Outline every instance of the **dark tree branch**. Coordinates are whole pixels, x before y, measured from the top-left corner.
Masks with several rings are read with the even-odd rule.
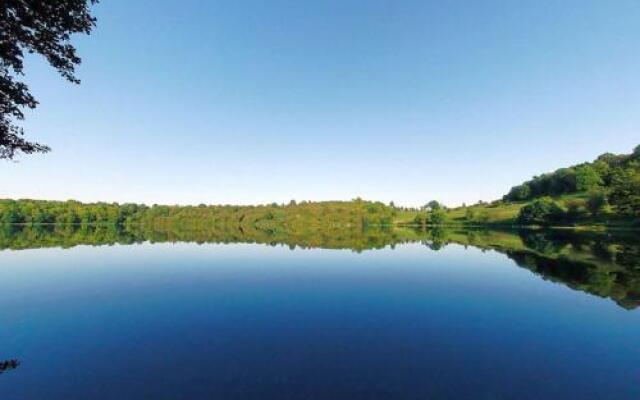
[[[34,109],[38,103],[30,92],[29,87],[17,79],[25,74],[23,61],[25,52],[41,54],[67,81],[78,84],[80,80],[75,76],[75,67],[81,63],[75,48],[69,43],[72,33],[90,34],[96,20],[89,13],[89,6],[98,2],[97,0],[2,0],[0,7],[0,159],[11,159],[19,152],[30,154],[36,152],[46,152],[50,150],[48,146],[28,141],[23,138],[25,132],[15,123],[24,119],[23,108]]]

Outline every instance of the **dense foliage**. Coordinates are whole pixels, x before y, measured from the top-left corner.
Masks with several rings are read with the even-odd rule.
[[[82,224],[86,225],[95,224],[122,224],[137,217],[145,212],[147,206],[132,204],[101,203],[85,204],[73,200],[64,202],[56,201],[21,200],[0,200],[0,223],[7,224]]]
[[[226,226],[277,232],[301,232],[306,227],[356,227],[379,226],[396,224],[429,226],[440,225],[591,225],[632,227],[640,225],[640,145],[632,154],[615,156],[610,154],[601,156],[594,162],[564,169],[543,176],[512,189],[510,196],[490,203],[480,202],[474,205],[449,208],[435,201],[429,202],[419,210],[356,199],[349,202],[309,202],[247,206],[218,205],[174,206],[104,203],[85,204],[73,201],[0,200],[0,224],[74,224],[149,225],[159,227],[173,227],[187,224],[200,227],[215,226]],[[540,196],[542,181],[550,188],[569,187],[564,184],[575,182],[572,191],[558,196]],[[515,193],[527,200],[514,202],[509,200]]]
[[[154,205],[150,207],[136,204],[98,203],[86,204],[74,201],[0,200],[0,223],[36,225],[49,224],[68,224],[89,225],[100,224],[124,226],[138,224],[158,226],[189,224],[193,226],[234,226],[246,228],[257,228],[274,231],[313,226],[335,226],[360,227],[386,225],[392,224],[395,209],[378,202],[371,202],[357,199],[349,202],[293,202],[287,205],[231,206],[226,205],[220,206],[170,206]]]
[[[417,240],[418,236],[413,229],[394,229],[388,226],[352,227],[310,226],[273,231],[253,227],[225,226],[195,226],[189,223],[179,224],[163,224],[159,226],[141,225],[120,226],[110,225],[36,225],[32,226],[18,225],[10,225],[0,226],[0,249],[26,249],[56,247],[68,248],[80,245],[89,245],[94,246],[119,244],[123,245],[140,244],[145,242],[156,243],[173,242],[208,243],[222,244],[231,243],[252,243],[272,245],[283,245],[292,249],[297,247],[305,248],[350,249],[358,252],[363,250],[380,248],[391,246],[411,240]]]
[[[520,225],[552,225],[561,222],[565,217],[565,212],[558,204],[551,199],[546,197],[544,198],[538,199],[527,205],[520,210],[518,221]]]
[[[436,251],[452,243],[474,246],[483,249],[490,249],[505,254],[519,265],[548,280],[566,285],[570,288],[613,300],[620,306],[627,309],[634,309],[640,306],[640,238],[637,231],[599,232],[578,232],[570,230],[523,230],[449,229],[436,228],[427,230],[423,243]]]
[[[634,168],[629,168],[616,170],[611,179],[611,190],[609,196],[609,201],[616,209],[621,214],[634,217],[640,217],[640,175],[637,160]]]
[[[439,206],[435,207],[431,207],[431,211],[418,213],[414,219],[413,223],[420,225],[444,225],[447,221],[446,211]]]
[[[637,178],[640,174],[640,146],[637,146],[632,154],[616,155],[608,153],[599,156],[595,161],[557,170],[555,172],[539,175],[530,180],[512,188],[508,194],[502,198],[506,201],[526,201],[545,196],[554,196],[599,190],[609,190],[616,186],[621,187],[634,187],[637,183]],[[611,203],[616,205],[616,197]],[[620,189],[624,191],[629,189]]]
[[[624,218],[631,221],[640,217],[640,146],[636,146],[634,153],[622,155],[604,154],[598,157],[595,161],[557,170],[555,172],[541,175],[513,188],[502,199],[506,202],[531,202],[520,210],[517,223],[531,225],[551,225],[557,223],[573,223],[601,217],[605,214],[611,218]],[[548,197],[569,196],[563,208]],[[570,198],[575,194],[581,194],[582,200]]]

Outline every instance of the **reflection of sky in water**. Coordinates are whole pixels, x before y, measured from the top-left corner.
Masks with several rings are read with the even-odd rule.
[[[12,398],[62,398],[66,395],[99,398],[164,398],[210,396],[222,398],[299,398],[313,394],[321,398],[385,397],[410,398],[476,395],[506,397],[529,392],[531,398],[572,396],[629,398],[640,393],[634,382],[639,373],[637,339],[640,329],[640,313],[619,308],[615,303],[541,279],[499,253],[452,245],[436,253],[417,243],[357,254],[347,250],[293,250],[281,246],[247,245],[144,244],[131,246],[85,247],[2,252],[1,264],[0,359],[19,358],[23,365],[0,378],[0,389]]]

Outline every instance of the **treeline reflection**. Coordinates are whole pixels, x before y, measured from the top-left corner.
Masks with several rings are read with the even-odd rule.
[[[8,360],[0,361],[0,374],[16,369],[20,364],[19,360],[15,359],[10,359]]]
[[[0,229],[0,250],[11,249],[15,250],[53,247],[68,248],[79,245],[102,245],[180,242],[203,243],[253,243],[271,245],[283,245],[292,248],[350,249],[357,252],[394,246],[405,243],[421,243],[433,250],[439,250],[451,244],[471,246],[485,250],[492,250],[505,254],[519,266],[527,269],[547,280],[563,284],[571,288],[612,300],[625,309],[634,309],[640,305],[640,234],[634,231],[616,232],[580,232],[568,230],[522,230],[454,229],[368,228],[307,227],[287,231],[228,226],[200,226],[172,224],[168,226],[130,226],[121,228],[109,225],[101,226],[47,225],[29,227],[23,226],[6,226]]]
[[[634,309],[640,305],[640,234],[634,231],[604,232],[582,232],[570,230],[529,230],[509,231],[487,230],[465,230],[434,230],[424,233],[429,237],[425,243],[435,251],[451,243],[455,243],[487,250],[494,250],[506,255],[519,266],[527,269],[547,280],[563,284],[573,289],[582,291],[604,298],[610,298],[623,308]]]

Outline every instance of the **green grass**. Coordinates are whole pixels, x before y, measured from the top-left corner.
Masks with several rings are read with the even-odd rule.
[[[527,203],[509,203],[507,204],[499,203],[497,204],[486,204],[469,206],[465,208],[461,207],[451,209],[446,212],[447,219],[455,223],[468,223],[466,216],[467,210],[471,210],[473,212],[474,216],[473,222],[489,224],[503,224],[507,225],[511,224],[515,224],[519,211]]]
[[[504,203],[500,201],[492,203],[471,205],[472,206],[452,208],[445,211],[447,225],[516,225],[519,212],[521,208],[528,204],[528,202],[520,202]],[[575,225],[584,228],[590,227],[607,226],[624,226],[631,225],[633,221],[620,217],[608,211],[595,218],[589,218],[579,222]],[[560,206],[566,209],[571,201],[586,202],[588,197],[587,193],[578,193],[576,194],[564,195],[553,198]],[[394,219],[395,225],[412,225],[416,216],[422,212],[416,211],[398,211]],[[470,221],[467,217],[468,210],[471,210],[473,217]]]
[[[514,224],[520,209],[527,203],[512,203],[495,205],[486,204],[469,206],[465,208],[461,207],[449,209],[446,210],[446,216],[448,221],[453,224],[466,224],[470,222],[466,219],[467,209],[472,210],[478,223],[489,224],[506,224],[504,225]],[[394,218],[394,223],[400,225],[412,224],[415,218],[420,212],[412,211],[399,211]]]
[[[394,224],[399,225],[406,225],[411,224],[414,220],[418,212],[412,211],[410,211],[398,210],[393,220]]]

